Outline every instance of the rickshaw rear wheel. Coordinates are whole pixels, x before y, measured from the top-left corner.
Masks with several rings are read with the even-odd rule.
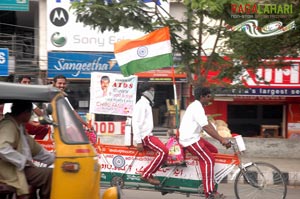
[[[111,180],[111,181],[110,185],[112,186],[116,186],[122,188],[124,187],[124,179],[123,178],[118,176],[114,176]]]
[[[285,199],[287,192],[287,187],[286,180],[279,169],[273,165],[269,163],[261,162],[255,162],[243,168],[237,176],[235,180],[234,188],[235,194],[237,199],[243,198],[244,199],[254,199],[252,198],[261,199],[269,198],[276,199]]]

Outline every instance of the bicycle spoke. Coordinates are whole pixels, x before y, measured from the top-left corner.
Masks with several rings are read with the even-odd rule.
[[[241,170],[235,181],[235,193],[237,198],[244,199],[263,199],[267,198],[278,199],[284,199],[286,195],[286,184],[283,178],[281,172],[277,168],[270,164],[261,162],[257,162],[259,163],[254,163]]]

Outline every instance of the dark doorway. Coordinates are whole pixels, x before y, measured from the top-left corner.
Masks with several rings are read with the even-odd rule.
[[[232,133],[240,134],[245,137],[254,137],[260,135],[261,125],[277,125],[281,127],[283,115],[283,105],[228,105],[228,116],[227,114],[228,122],[228,126]],[[279,135],[281,135],[281,128],[279,128]]]

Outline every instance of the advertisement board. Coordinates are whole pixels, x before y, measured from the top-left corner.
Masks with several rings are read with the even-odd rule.
[[[88,51],[109,52],[113,52],[114,47],[114,43],[120,40],[125,39],[131,39],[138,38],[144,35],[145,33],[140,31],[134,30],[130,28],[123,28],[118,32],[107,31],[103,32],[93,29],[89,26],[85,26],[82,22],[76,22],[76,17],[73,9],[70,9],[71,4],[72,0],[47,0],[47,47],[48,51]]]
[[[125,77],[123,75],[119,74],[93,72],[91,75],[90,102],[90,113],[101,114],[117,115],[126,116],[131,116],[136,100],[137,82],[137,76],[133,76]]]
[[[1,0],[0,3],[0,10],[15,11],[29,11],[29,0]]]
[[[222,88],[218,88],[216,91],[216,95],[227,95],[231,96],[233,95],[244,96],[242,95],[251,96],[264,96],[297,97],[300,95],[300,75],[299,71],[300,67],[300,58],[285,58],[283,62],[287,65],[283,65],[281,68],[261,67],[256,70],[251,70],[247,69],[243,70],[241,74],[237,77],[237,81],[225,81],[234,85],[238,85],[241,81],[244,87],[230,88],[232,89]],[[215,77],[218,75],[218,71],[209,71],[208,76],[209,82],[213,82]]]
[[[120,73],[120,69],[117,63],[114,59],[114,54],[110,53],[75,52],[48,52],[48,78],[52,78],[57,75],[63,75],[69,78],[91,78],[91,72],[113,72]]]

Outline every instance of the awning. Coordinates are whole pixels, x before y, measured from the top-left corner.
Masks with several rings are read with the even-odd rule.
[[[157,82],[172,82],[173,80],[172,69],[170,68],[166,68],[162,69],[154,70],[143,72],[134,74],[138,76],[138,81],[142,81]],[[175,81],[178,82],[187,82],[187,75],[184,73],[175,73]]]

